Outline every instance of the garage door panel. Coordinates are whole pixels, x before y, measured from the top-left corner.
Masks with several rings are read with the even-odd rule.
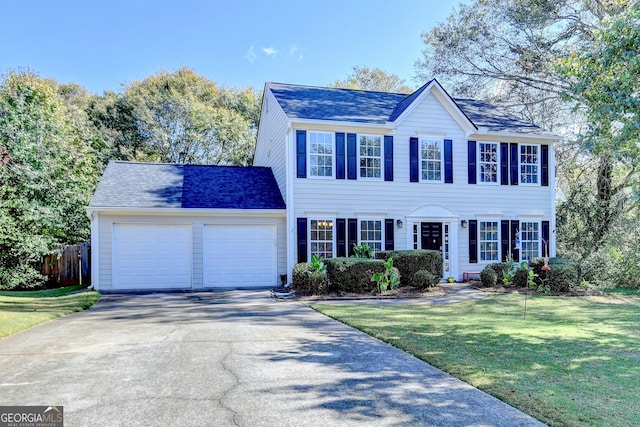
[[[113,235],[113,284],[115,289],[138,289],[187,288],[191,287],[192,254],[191,227],[187,225],[165,224],[114,224]]]
[[[274,286],[276,278],[276,226],[272,224],[263,224],[259,225],[206,225],[204,232],[204,287],[241,287]]]

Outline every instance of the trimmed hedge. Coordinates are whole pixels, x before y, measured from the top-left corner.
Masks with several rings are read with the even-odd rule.
[[[327,293],[327,274],[320,272],[316,272],[313,270],[312,263],[308,262],[300,263],[294,265],[292,271],[292,279],[294,290],[303,292],[310,295],[319,295]]]
[[[414,275],[413,281],[416,288],[421,289],[426,289],[431,287],[435,285],[439,282],[439,278],[437,277],[427,270],[418,270]]]
[[[370,279],[376,273],[385,271],[384,261],[377,259],[349,258],[332,258],[325,260],[327,271],[327,275],[330,285],[330,290],[340,292],[368,293],[377,289],[377,284]]]
[[[414,274],[420,270],[425,270],[431,273],[436,279],[436,284],[442,276],[442,256],[439,251],[425,250],[391,250],[389,251],[381,251],[376,254],[376,259],[386,260],[393,257],[393,265],[400,271],[401,279],[401,286],[410,286],[419,287],[416,283]]]
[[[563,258],[550,258],[548,264],[551,269],[547,271],[541,270],[544,263],[544,258],[538,257],[530,259],[530,265],[537,276],[536,282],[549,285],[551,292],[568,292],[578,287],[580,282],[581,275],[578,263],[569,259]]]
[[[480,273],[480,277],[483,287],[492,287],[497,285],[498,277],[495,269],[490,266],[492,265],[487,265]]]

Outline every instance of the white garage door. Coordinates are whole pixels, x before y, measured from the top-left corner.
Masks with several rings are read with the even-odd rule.
[[[266,225],[206,225],[204,229],[204,287],[243,287],[272,286],[276,284],[276,226],[272,224]]]
[[[159,224],[114,224],[113,231],[113,289],[150,289],[191,288],[192,250],[191,229],[190,225]]]

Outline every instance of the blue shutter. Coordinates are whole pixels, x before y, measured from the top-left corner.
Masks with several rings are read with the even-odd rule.
[[[549,186],[549,145],[542,145],[541,148],[541,186]]]
[[[501,220],[501,260],[504,262],[508,260],[510,249],[510,224],[509,220]]]
[[[393,136],[384,136],[384,181],[393,181]]]
[[[510,185],[518,185],[519,179],[519,162],[518,143],[510,143]]]
[[[335,150],[336,154],[336,179],[345,179],[345,133],[335,133],[335,142],[336,146]]]
[[[509,150],[508,143],[500,143],[500,185],[509,185]]]
[[[347,257],[346,243],[347,245],[346,238],[346,220],[343,218],[336,218],[336,243],[337,241],[336,253],[337,257]]]
[[[519,221],[517,220],[512,220],[510,221],[511,227],[511,231],[510,229],[511,237],[511,247],[512,249],[511,254],[514,261],[518,262],[520,258],[520,250],[516,249],[516,232],[518,231],[519,227]]]
[[[357,179],[357,141],[356,134],[347,134],[347,178],[351,180]]]
[[[444,141],[444,161],[445,179],[445,183],[453,183],[453,170],[452,147],[452,140],[446,139]]]
[[[306,131],[302,130],[296,130],[296,143],[297,165],[297,178],[306,178],[307,174],[306,169]]]
[[[298,262],[307,262],[308,258],[307,257],[307,218],[297,218],[297,236]]]
[[[394,220],[392,219],[385,219],[385,250],[394,250]]]
[[[357,224],[357,219],[351,219],[351,217],[348,221],[347,239],[348,247],[348,256],[351,256],[355,254],[354,250],[354,246],[358,245]]]
[[[469,220],[469,263],[478,263],[478,229],[477,220]]]
[[[542,221],[541,226],[541,236],[543,240],[542,245],[542,254],[541,254],[543,257],[548,255],[550,251],[549,245],[550,243],[550,222],[548,221]]]
[[[410,182],[419,182],[419,163],[418,142],[418,137],[411,137],[410,140]]]
[[[468,184],[476,184],[477,180],[476,163],[476,141],[468,141]]]

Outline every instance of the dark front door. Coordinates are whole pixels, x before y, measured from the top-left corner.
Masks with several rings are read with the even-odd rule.
[[[423,249],[436,250],[442,252],[442,223],[423,222],[421,225],[421,248]]]

